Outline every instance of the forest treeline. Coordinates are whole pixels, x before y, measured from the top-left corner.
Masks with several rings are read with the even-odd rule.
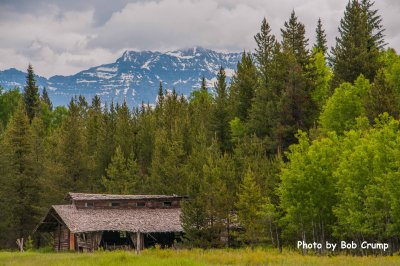
[[[222,66],[213,87],[208,87],[205,81],[187,97],[177,94],[175,90],[164,90],[161,82],[155,106],[144,104],[131,110],[126,103],[102,103],[97,95],[89,102],[81,96],[72,99],[67,107],[53,107],[45,89],[40,96],[35,81],[33,68],[29,65],[26,85],[22,94],[16,89],[0,92],[0,248],[14,248],[16,238],[31,235],[34,227],[52,204],[61,203],[68,191],[131,194],[175,194],[189,196],[182,209],[182,220],[185,231],[185,245],[197,247],[209,247],[271,245],[278,248],[295,245],[296,241],[319,242],[341,240],[390,242],[392,251],[398,250],[400,223],[400,123],[400,56],[385,45],[381,16],[369,0],[351,0],[346,6],[334,47],[329,50],[321,19],[317,23],[315,41],[311,45],[305,35],[305,28],[293,11],[281,30],[281,39],[274,36],[266,19],[262,21],[260,30],[255,36],[256,51],[244,52],[229,85]]]

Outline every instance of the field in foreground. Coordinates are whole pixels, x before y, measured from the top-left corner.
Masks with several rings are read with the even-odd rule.
[[[139,256],[132,252],[125,251],[109,252],[81,253],[45,253],[27,252],[23,253],[11,252],[0,252],[0,266],[12,266],[16,265],[31,266],[85,266],[89,265],[108,266],[138,265],[142,266],[153,265],[252,265],[357,265],[400,265],[400,256],[386,257],[367,257],[337,256],[329,257],[325,256],[321,257],[309,255],[303,256],[294,252],[285,252],[281,254],[275,251],[269,250],[254,250],[243,249],[239,250],[150,250],[145,250]]]

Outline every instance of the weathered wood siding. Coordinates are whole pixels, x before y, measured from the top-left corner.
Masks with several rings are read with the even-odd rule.
[[[78,209],[82,208],[105,209],[109,208],[112,209],[132,209],[155,208],[180,208],[180,200],[171,200],[165,199],[167,200],[162,200],[156,199],[158,200],[146,200],[148,201],[142,200],[101,200],[79,201],[75,201],[73,202]],[[112,204],[116,204],[119,206],[112,206]],[[144,204],[144,206],[140,206],[139,204]]]
[[[76,238],[77,246],[76,250],[81,251],[92,251],[97,250],[99,249],[99,245],[102,237],[102,232],[88,232],[86,233],[82,233],[76,234]]]
[[[69,235],[70,233],[67,227],[63,225],[59,225],[54,232],[54,250],[59,251],[68,251],[69,249]]]

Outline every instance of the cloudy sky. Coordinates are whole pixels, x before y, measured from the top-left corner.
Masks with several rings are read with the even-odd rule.
[[[0,71],[12,67],[24,70],[31,61],[37,74],[47,77],[57,74],[69,75],[96,65],[113,62],[127,49],[140,50],[166,51],[197,46],[223,51],[240,51],[254,48],[253,36],[258,32],[262,18],[266,17],[276,35],[280,36],[280,29],[294,8],[299,20],[306,25],[307,35],[312,43],[314,39],[314,32],[317,19],[321,17],[331,46],[337,33],[337,28],[348,0],[152,0],[85,0],[53,1],[39,0],[35,1],[9,0],[0,0]],[[386,30],[386,40],[390,46],[400,51],[400,31],[398,15],[400,11],[400,0],[376,0],[375,7],[380,10]]]

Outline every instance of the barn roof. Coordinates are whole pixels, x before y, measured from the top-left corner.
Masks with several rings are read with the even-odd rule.
[[[153,232],[183,232],[180,219],[181,212],[180,208],[156,209],[78,209],[73,205],[53,205],[48,214],[36,230],[41,231],[46,231],[46,224],[52,224],[51,219],[61,220],[68,228],[72,233],[76,233],[96,231],[122,231],[150,233]]]
[[[126,195],[104,194],[99,194],[79,193],[75,193],[69,192],[66,197],[67,200],[72,200],[81,201],[88,200],[86,201],[95,200],[131,200],[150,199],[167,199],[182,198],[184,197],[173,195]]]

